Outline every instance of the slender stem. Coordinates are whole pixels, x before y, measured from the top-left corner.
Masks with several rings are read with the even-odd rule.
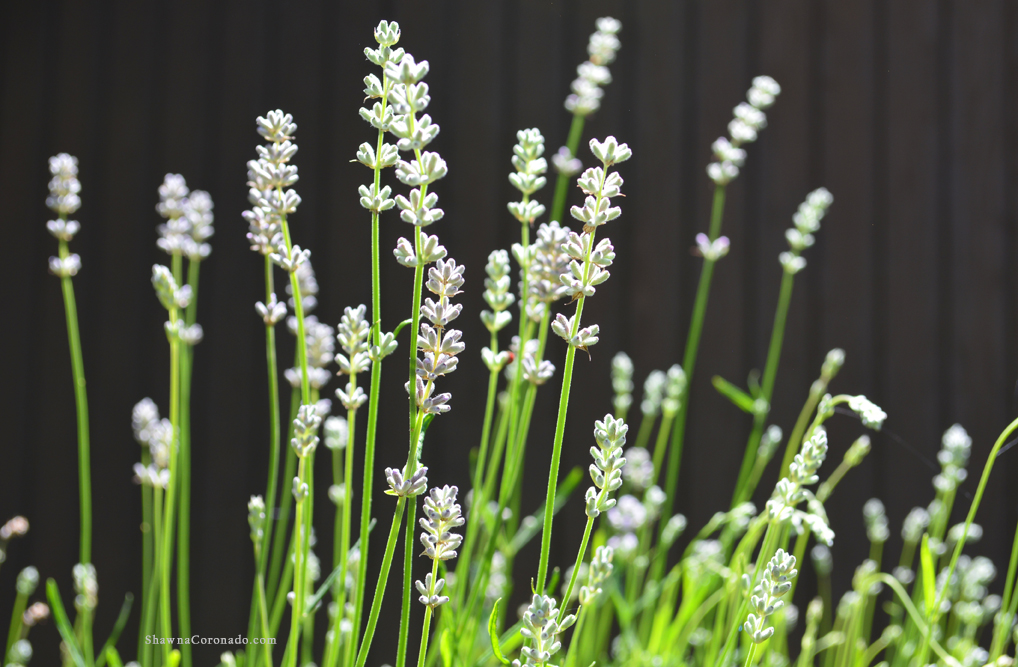
[[[559,173],[556,181],[555,194],[549,220],[562,222],[567,196],[570,175]],[[571,155],[575,156],[585,123],[585,116],[574,113],[571,123],[566,145]]]
[[[153,519],[153,490],[151,486],[140,485],[142,506],[142,571],[143,577],[140,609],[142,610],[142,621],[139,625],[138,649],[137,656],[141,657],[144,638],[148,629],[144,621],[144,613],[148,606],[149,595],[155,557],[153,542],[154,538]],[[147,467],[151,462],[151,455],[148,447],[142,447],[142,465]]]
[[[559,467],[567,413],[576,348],[570,343],[567,350],[555,432],[547,490],[541,550],[536,586],[536,592],[540,594],[544,593],[550,550],[550,545]],[[569,339],[575,338],[578,333],[586,297],[581,294],[578,298]],[[585,284],[590,275],[591,253],[594,247],[594,239],[596,232],[596,226],[589,230],[589,243],[583,266],[583,280]],[[608,171],[606,163],[602,171],[594,207],[596,211],[601,203],[604,184]]]
[[[1000,449],[1010,435],[1018,426],[1018,419],[1014,419],[999,436],[990,452],[967,516],[961,537],[957,542],[950,561],[945,581],[951,581],[959,558],[966,541],[987,484],[994,463]],[[939,619],[941,605],[948,586],[942,586],[938,594],[936,600],[931,610],[927,610],[931,628]],[[924,635],[924,648],[927,639]]]
[[[768,406],[770,405],[782,348],[783,340],[794,280],[794,274],[785,270],[782,275],[782,280],[777,307],[774,319],[772,333],[761,386],[761,395]],[[732,504],[732,508],[748,499],[753,491],[747,485],[762,435],[767,414],[766,412],[757,412],[754,416],[753,427],[746,447]]]
[[[364,459],[360,523],[360,557],[355,585],[355,605],[353,626],[348,645],[356,649],[359,637],[367,572],[368,550],[368,536],[371,514],[375,447],[381,372],[381,359],[372,362],[368,409],[368,418]],[[376,209],[371,215],[371,251],[372,323],[373,345],[381,345],[380,247],[379,213]],[[374,193],[378,193],[380,188],[381,167],[376,163],[373,172]],[[379,130],[376,142],[376,156],[380,156],[384,143],[384,130]],[[388,92],[390,83],[384,73],[382,79],[383,91]],[[355,650],[349,650],[348,664],[352,667],[355,657]],[[387,94],[382,96],[382,111],[384,116],[388,101]]]
[[[364,633],[356,659],[356,667],[364,667],[374,634],[395,549],[398,539],[404,511],[407,501],[405,497],[399,497],[387,541],[380,571],[376,581],[376,586]]]
[[[160,605],[161,611],[161,627],[164,637],[173,637],[171,619],[170,590],[170,577],[172,566],[172,553],[175,501],[175,492],[178,486],[178,462],[180,378],[180,339],[175,333],[170,339],[170,418],[172,433],[170,444],[169,463],[170,481],[167,488],[163,526],[162,553],[159,565],[161,577]],[[178,322],[178,309],[172,306],[169,310],[170,323],[175,326]],[[164,644],[164,663],[169,664],[172,648],[171,644]]]
[[[269,515],[263,543],[257,561],[258,572],[265,578],[268,566],[270,551],[274,534],[273,528],[275,524],[273,518],[279,481],[280,445],[280,412],[278,370],[276,348],[275,327],[267,323],[265,332],[266,336],[266,355],[269,407],[270,433],[269,467],[266,488],[266,505]],[[266,304],[274,294],[273,263],[267,255],[264,260],[266,295]]]
[[[193,348],[189,345],[184,345],[181,352],[180,407],[180,442],[178,468],[180,483],[177,553],[177,606],[181,637],[191,637],[190,606],[190,523],[191,465],[190,408],[191,384],[193,361]],[[192,297],[185,311],[185,325],[192,326],[196,320],[200,261],[190,260],[188,266],[188,284],[191,288]],[[181,645],[181,667],[190,667],[192,663],[192,647],[188,642]]]
[[[995,621],[990,652],[990,663],[994,662],[1006,650],[1010,637],[1011,629],[1018,600],[1014,587],[1016,575],[1018,568],[1018,529],[1016,531],[1004,588],[1001,609]]]
[[[593,517],[588,516],[576,561],[571,574],[570,579],[563,597],[558,616],[557,621],[561,622],[564,617],[567,606],[570,601],[580,569],[585,557],[594,521]],[[606,492],[602,490],[602,495]]]
[[[751,642],[750,646],[747,652],[746,660],[743,667],[752,667],[756,651],[757,645],[756,643]]]
[[[153,488],[153,521],[154,553],[153,571],[141,623],[141,635],[139,656],[143,665],[152,665],[153,644],[142,641],[144,637],[152,635],[158,622],[158,613],[157,605],[159,597],[159,589],[161,585],[162,535],[162,519],[163,497],[162,489],[158,486]]]
[[[429,605],[426,608],[422,631],[418,658],[417,667],[424,667],[430,633],[430,626],[433,613],[433,607]],[[432,577],[432,582],[437,581],[439,559],[433,560]]]
[[[826,378],[820,377],[818,385],[814,385],[816,390],[812,388],[805,404],[800,412],[786,446],[778,478],[780,479],[787,476],[790,465],[801,446],[805,431],[811,416],[822,396],[826,393],[828,385]]]
[[[17,594],[11,614],[11,619],[7,641],[4,656],[9,656],[11,647],[21,638],[21,634],[23,623],[23,615],[27,606],[28,594],[23,594],[19,591]]]
[[[262,643],[264,662],[265,667],[272,667],[272,654],[271,647],[267,640],[270,637],[268,625],[268,615],[265,596],[264,577],[260,571],[256,577],[260,623],[263,642]]]
[[[275,532],[276,537],[273,550],[267,583],[268,601],[271,608],[276,609],[276,599],[274,594],[279,584],[282,569],[287,566],[293,566],[288,557],[285,565],[283,561],[284,554],[291,555],[293,546],[292,536],[287,540],[290,512],[290,507],[293,501],[293,495],[283,486],[284,491],[280,498],[280,506],[278,512],[278,526]],[[286,458],[283,477],[283,485],[289,484],[293,478],[296,470],[296,455],[292,447],[286,447]],[[299,389],[294,388],[291,393],[291,406],[287,431],[287,443],[292,438],[293,424],[296,417],[300,402]]]
[[[90,441],[87,396],[76,304],[73,286],[70,276],[63,276],[61,281],[73,375],[77,423],[80,514],[80,538],[79,561],[84,564],[91,563],[92,517],[90,463]],[[59,256],[63,259],[69,255],[66,241],[60,240],[59,245]]]
[[[667,519],[671,516],[678,484],[684,441],[690,391],[693,381],[696,360],[705,317],[715,260],[705,258],[701,271],[682,364],[687,380],[685,389],[681,398],[679,411],[673,425],[669,450],[668,467],[665,490],[666,499],[661,514],[663,518],[659,525],[659,538],[667,523]],[[720,234],[726,195],[725,186],[716,184],[713,195],[709,233],[710,241],[716,240]],[[652,578],[659,578],[663,562],[659,565],[655,564]]]

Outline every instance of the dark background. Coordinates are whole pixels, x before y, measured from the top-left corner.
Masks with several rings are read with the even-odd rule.
[[[369,301],[369,215],[357,205],[356,189],[371,173],[352,161],[358,144],[376,135],[357,115],[372,27],[383,17],[401,22],[404,48],[431,63],[432,116],[444,129],[433,145],[449,163],[450,175],[436,186],[447,217],[432,229],[467,270],[464,330],[469,352],[442,388],[453,393],[453,412],[435,421],[424,456],[434,484],[467,482],[467,452],[479,439],[486,373],[478,354],[487,337],[478,320],[486,253],[518,239],[518,227],[504,206],[515,195],[506,179],[516,129],[537,126],[546,134],[550,154],[564,141],[569,119],[561,105],[597,16],[609,14],[623,20],[622,47],[601,111],[589,122],[585,137],[613,134],[632,145],[622,218],[607,229],[618,254],[612,277],[589,303],[584,320],[601,324],[601,343],[578,359],[563,466],[587,465],[592,421],[610,409],[609,361],[620,348],[633,356],[639,375],[674,364],[681,354],[701,260],[690,255],[694,235],[707,228],[709,149],[757,73],[775,76],[784,89],[742,175],[730,188],[724,226],[733,250],[717,269],[694,389],[679,505],[696,528],[729,502],[749,422],[708,386],[715,372],[740,384],[765,358],[789,218],[808,191],[825,184],[836,200],[796,285],[772,417],[787,433],[828,348],[844,347],[848,361],[832,389],[869,395],[891,415],[866,462],[845,481],[829,507],[835,532],[836,587],[843,589],[867,551],[860,505],[874,495],[888,505],[893,531],[885,563],[897,562],[901,518],[912,507],[930,501],[932,466],[942,430],[960,421],[975,439],[969,495],[994,438],[1015,412],[1016,101],[1018,4],[998,1],[734,1],[268,2],[124,2],[39,1],[7,4],[0,28],[0,196],[4,222],[0,515],[25,514],[33,524],[30,537],[14,545],[0,576],[0,607],[9,608],[16,572],[29,563],[58,580],[69,603],[78,534],[74,408],[60,291],[45,265],[57,244],[45,231],[46,157],[64,150],[80,158],[83,230],[71,245],[85,266],[76,280],[92,419],[96,565],[102,592],[96,634],[105,637],[125,591],[139,589],[139,496],[130,471],[140,454],[129,429],[131,406],[146,395],[166,407],[168,361],[161,311],[149,285],[150,265],[167,260],[155,247],[157,187],[166,171],[179,172],[214,196],[217,218],[212,257],[202,267],[199,319],[207,338],[196,350],[193,404],[193,626],[204,637],[237,635],[246,627],[252,569],[245,503],[265,486],[267,429],[263,329],[252,308],[262,289],[261,261],[244,243],[245,161],[255,156],[254,117],[279,106],[296,117],[302,204],[292,223],[296,242],[312,249],[321,289],[319,316],[334,325],[344,306]],[[1015,453],[998,464],[978,517],[988,534],[974,549],[1005,565],[1015,522]],[[404,343],[386,368],[377,466],[397,465],[405,455]],[[411,229],[390,212],[383,217],[384,328],[408,316],[412,273],[396,264],[389,251]],[[526,474],[528,512],[542,500],[560,375],[540,393]],[[581,505],[573,501],[555,525],[553,563],[570,561],[579,537]],[[398,597],[393,576],[372,664],[391,661]],[[854,419],[833,419],[832,461],[863,429]],[[56,660],[57,634],[51,625],[33,633],[39,664]],[[536,543],[517,561],[519,582],[536,569]],[[330,544],[331,511],[318,502],[322,542]],[[125,657],[134,657],[135,622],[120,641]],[[376,514],[385,526],[392,499],[378,496]],[[220,649],[198,650],[200,664],[214,664]],[[565,347],[556,338],[548,355],[560,366]],[[287,364],[292,338],[281,332],[280,355]],[[376,563],[385,530],[371,540]],[[956,518],[969,506],[960,496]],[[761,484],[766,497],[774,471]]]

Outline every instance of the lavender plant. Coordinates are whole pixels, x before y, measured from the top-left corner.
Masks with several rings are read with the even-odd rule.
[[[450,171],[443,157],[428,148],[440,131],[429,115],[428,64],[399,49],[400,25],[382,20],[365,55],[382,72],[365,77],[363,117],[378,134],[355,155],[373,174],[358,199],[371,216],[371,305],[346,306],[335,328],[313,315],[320,293],[308,250],[295,243],[289,223],[299,204],[294,118],[278,109],[256,119],[257,132],[266,140],[248,166],[250,210],[244,213],[250,248],[263,257],[265,297],[254,306],[265,328],[269,426],[268,480],[247,505],[254,570],[246,650],[221,655],[225,667],[365,666],[372,655],[407,664],[413,591],[425,609],[416,666],[459,665],[680,667],[695,665],[866,667],[879,659],[888,667],[923,665],[1008,667],[1018,605],[1018,537],[1000,596],[988,592],[997,570],[989,560],[963,553],[983,532],[975,520],[995,459],[1018,424],[1008,424],[990,452],[964,522],[951,526],[952,512],[971,457],[972,441],[958,424],[944,433],[933,502],[910,512],[901,530],[903,546],[896,562],[886,557],[892,529],[879,498],[861,508],[870,554],[854,571],[851,589],[835,604],[831,585],[833,530],[826,508],[838,486],[871,451],[871,436],[858,437],[830,473],[827,421],[842,412],[878,432],[888,415],[864,396],[828,393],[847,355],[841,348],[829,352],[792,428],[768,423],[794,281],[834,198],[824,187],[808,193],[785,235],[790,248],[779,256],[781,285],[763,373],[752,374],[746,391],[717,376],[714,387],[753,418],[731,504],[677,548],[689,522],[675,508],[692,382],[715,264],[731,249],[721,230],[726,188],[738,175],[781,89],[773,79],[758,76],[714,149],[707,173],[715,188],[708,229],[695,238],[703,263],[682,361],[644,377],[635,441],[627,448],[637,377],[632,359],[617,351],[611,365],[612,412],[594,423],[590,485],[583,494],[584,527],[575,558],[564,572],[554,567],[551,543],[557,514],[576,520],[580,504],[568,503],[584,472],[560,470],[576,355],[599,343],[600,327],[582,320],[586,302],[608,278],[616,250],[598,229],[620,217],[623,180],[617,168],[633,151],[611,135],[587,144],[597,165],[585,170],[577,153],[586,118],[598,110],[620,45],[618,20],[600,18],[565,106],[572,116],[566,144],[550,159],[558,174],[550,213],[535,197],[547,183],[544,134],[536,127],[517,131],[509,180],[521,196],[506,207],[520,227],[520,242],[489,254],[480,317],[490,337],[479,353],[489,375],[481,430],[462,508],[457,485],[428,488],[428,426],[453,405],[443,379],[457,369],[466,345],[453,323],[463,312],[464,269],[426,228],[445,217],[432,186]],[[140,487],[143,523],[140,631],[136,665],[147,667],[191,665],[191,644],[146,640],[190,635],[190,396],[195,346],[204,333],[196,321],[199,269],[210,253],[213,199],[170,173],[159,189],[159,248],[170,255],[170,266],[154,265],[151,283],[164,310],[170,357],[168,419],[149,398],[134,406],[131,426],[141,450],[133,475]],[[62,279],[77,409],[81,523],[79,563],[73,568],[76,618],[70,621],[52,578],[46,588],[68,666],[121,666],[115,645],[132,606],[129,594],[108,641],[96,652],[91,625],[98,601],[97,572],[92,564],[88,413],[72,280],[82,261],[67,248],[80,226],[68,218],[80,205],[76,159],[62,153],[51,160],[50,206],[60,216],[46,225],[60,243],[49,269]],[[566,342],[555,430],[551,435],[545,502],[526,516],[522,489],[529,434],[538,393],[557,369],[545,356],[549,330]],[[409,324],[407,458],[402,464],[375,470],[376,439],[380,405],[381,366]],[[414,274],[410,316],[387,333],[382,327],[380,215],[395,208],[413,236],[399,239],[392,258]],[[27,633],[51,608],[29,603],[40,578],[34,567],[19,574],[4,664],[25,665],[32,655]],[[316,542],[315,463],[319,443],[329,451],[332,544]],[[810,540],[816,543],[809,554],[821,595],[807,604],[799,650],[789,640],[800,615],[793,601]],[[404,549],[399,630],[378,626],[401,533]],[[293,363],[282,373],[292,388],[289,419],[281,419],[276,326],[283,320],[295,338]],[[369,533],[393,512],[377,574],[369,572]],[[536,573],[517,572],[515,558],[540,533]],[[20,516],[0,528],[0,564],[10,540],[28,531]],[[579,231],[561,225],[571,177],[585,198],[569,209]],[[516,620],[503,602],[527,579],[532,586]],[[346,414],[331,415],[332,399],[323,398],[334,364],[343,378],[333,395]],[[382,476],[395,505],[372,506],[375,476]],[[407,190],[394,196],[381,173],[390,166]],[[412,572],[418,543],[431,566],[422,579]],[[513,321],[513,306],[519,309],[514,337],[498,338]],[[757,487],[774,486],[758,513]],[[277,269],[287,274],[283,297],[275,283]],[[316,615],[327,599],[327,622],[316,624]],[[355,488],[357,454],[363,463],[360,488]],[[375,646],[379,629],[396,641]],[[781,465],[770,465],[784,441]],[[320,645],[314,632],[327,627]]]

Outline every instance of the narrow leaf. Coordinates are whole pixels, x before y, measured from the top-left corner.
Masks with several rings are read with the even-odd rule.
[[[723,396],[727,398],[737,407],[745,412],[752,414],[754,411],[754,399],[748,394],[733,384],[719,376],[712,377],[712,383],[715,389]]]
[[[106,647],[106,649],[102,654],[96,664],[98,665],[102,664],[102,661],[107,661],[111,667],[123,667],[122,661],[114,646],[111,645]]]
[[[58,631],[68,648],[72,659],[77,667],[86,667],[72,627],[69,621],[58,590],[55,580],[48,578],[46,587],[47,595]]]
[[[448,627],[442,633],[440,644],[440,652],[443,662],[444,667],[452,667],[452,655],[451,638]]]
[[[511,662],[503,656],[499,644],[499,636],[497,628],[497,623],[499,604],[502,598],[498,598],[495,602],[488,623],[488,630],[492,648],[493,654],[502,664],[507,665]]]
[[[110,660],[110,667],[120,667],[119,656],[114,648],[129,618],[133,603],[134,597],[132,593],[128,592],[125,596],[120,612],[109,637],[104,644],[96,660],[95,667],[103,667],[106,661]],[[114,663],[109,655],[110,650],[117,656],[118,663]]]
[[[933,558],[929,546],[929,534],[924,534],[922,539],[921,548],[921,559],[923,582],[923,590],[925,605],[927,617],[933,613],[932,608],[935,602],[935,576]]]

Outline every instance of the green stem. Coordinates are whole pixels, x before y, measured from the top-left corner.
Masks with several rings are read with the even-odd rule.
[[[293,549],[292,534],[287,541],[290,513],[290,507],[293,501],[293,496],[284,486],[284,491],[281,496],[278,517],[279,524],[274,532],[276,537],[273,545],[273,552],[267,582],[268,602],[270,607],[276,609],[276,598],[275,593],[279,584],[282,569],[287,566],[292,566],[292,561],[283,562],[284,554],[289,555]],[[283,483],[287,484],[293,479],[296,469],[296,455],[292,447],[287,446],[283,478]],[[287,443],[292,438],[293,426],[300,403],[299,389],[294,388],[291,393],[291,406],[287,431]]]
[[[560,623],[565,615],[566,608],[570,601],[581,566],[585,557],[594,521],[594,518],[588,516],[576,561],[573,569],[565,592],[562,598],[562,602],[557,619]],[[607,493],[602,490],[602,494]]]
[[[379,574],[376,580],[376,585],[368,617],[364,635],[357,653],[356,667],[364,667],[374,634],[395,549],[407,500],[405,497],[400,497],[397,502]]]
[[[11,619],[7,641],[6,648],[3,655],[8,656],[13,645],[21,638],[21,634],[23,623],[23,616],[29,596],[18,591],[12,611]]]
[[[364,460],[360,523],[360,559],[358,565],[358,574],[355,584],[355,606],[353,626],[348,644],[355,650],[359,640],[364,593],[366,582],[369,541],[368,537],[371,515],[374,463],[381,371],[381,358],[372,363]],[[371,251],[372,325],[373,345],[381,345],[380,247],[379,211],[372,211],[371,222]],[[373,172],[374,193],[379,192],[381,169],[376,163]],[[376,142],[376,156],[380,156],[384,142],[384,130],[379,130]],[[356,651],[349,650],[348,666],[352,667]],[[389,80],[382,74],[383,91],[389,91]],[[382,107],[383,117],[387,106],[387,94],[382,97]]]
[[[80,538],[79,561],[84,564],[91,563],[92,519],[89,422],[86,385],[75,296],[72,282],[70,276],[63,276],[61,281],[74,384],[77,425],[80,511]],[[60,240],[59,245],[59,256],[63,259],[69,255],[66,241]]]
[[[561,222],[564,214],[569,183],[571,176],[560,172],[556,180],[555,194],[551,211],[550,220]],[[571,123],[566,145],[571,155],[575,156],[585,123],[585,116],[574,114]]]
[[[153,522],[153,490],[151,486],[141,485],[142,515],[142,571],[143,577],[140,609],[142,610],[142,621],[139,625],[139,631],[137,657],[141,658],[144,639],[148,629],[144,621],[144,612],[148,607],[151,581],[155,558],[153,544],[154,535]],[[146,467],[151,463],[151,455],[148,447],[142,447],[142,465]]]
[[[797,419],[787,443],[778,477],[780,479],[786,477],[790,466],[801,446],[807,425],[810,423],[810,418],[821,398],[827,392],[828,382],[822,376],[819,380],[820,385],[815,385],[816,389],[811,388],[810,393]]]
[[[269,561],[270,550],[273,540],[275,522],[272,516],[274,512],[279,481],[280,443],[280,413],[278,371],[274,325],[267,325],[265,330],[266,338],[266,356],[269,404],[270,434],[269,468],[266,486],[266,507],[269,513],[264,539],[257,561],[258,572],[265,578]],[[274,294],[273,262],[266,256],[264,260],[266,295],[266,304]]]
[[[180,338],[175,334],[170,339],[170,419],[172,431],[169,458],[170,481],[167,489],[163,522],[162,554],[159,564],[161,579],[160,604],[161,627],[164,637],[173,637],[172,630],[170,596],[170,577],[172,566],[172,550],[176,493],[179,481],[178,474],[178,458],[180,415]],[[169,309],[170,324],[174,326],[178,324],[178,314],[176,306]],[[168,643],[163,646],[164,663],[169,664],[172,645]]]
[[[774,319],[772,333],[761,386],[761,396],[769,408],[776,378],[776,374],[781,354],[783,340],[794,280],[794,274],[788,271],[783,271],[778,303]],[[766,420],[767,412],[759,411],[754,416],[753,427],[745,451],[732,504],[733,508],[748,499],[752,492],[747,483],[754,463]]]
[[[429,604],[426,609],[423,625],[418,658],[417,667],[424,667],[430,633],[430,626],[433,613],[433,609]],[[439,560],[435,559],[433,562],[432,575],[432,582],[437,581]]]
[[[555,500],[562,446],[564,435],[576,348],[570,343],[567,350],[561,391],[548,481],[540,559],[535,591],[540,594],[544,593],[547,573]],[[591,264],[591,253],[594,247],[596,227],[589,230],[589,245],[583,264],[583,281],[585,285],[589,277]],[[581,294],[578,298],[569,339],[575,338],[578,333],[586,297]],[[604,184],[609,167],[605,163],[601,176],[594,207],[597,211],[601,201]]]
[[[999,436],[990,452],[967,516],[962,534],[956,545],[951,558],[945,581],[951,581],[959,558],[979,506],[995,461],[999,451],[1009,436],[1018,426],[1018,419],[1014,419]],[[930,628],[939,621],[940,609],[945,594],[949,586],[942,586],[938,594],[936,600],[931,610],[927,610],[930,620]],[[924,649],[928,637],[924,635]]]
[[[262,644],[265,667],[272,667],[272,652],[271,647],[267,640],[271,635],[269,634],[267,606],[265,597],[264,578],[261,572],[256,574],[259,612],[262,637],[264,641]]]
[[[1018,603],[1018,595],[1015,595],[1015,587],[1016,569],[1018,569],[1018,530],[1016,530],[1004,588],[1001,609],[995,621],[990,652],[990,663],[994,662],[1006,649],[1010,639],[1012,625]]]
[[[178,617],[181,636],[191,637],[190,606],[190,558],[191,441],[190,432],[190,403],[193,360],[193,347],[184,345],[181,353],[180,406],[180,443],[178,467],[180,483],[177,553],[177,571]],[[192,296],[185,312],[185,325],[190,326],[196,322],[200,262],[191,259],[188,265],[188,284],[191,288]],[[192,666],[192,647],[188,642],[181,645],[181,666],[188,667]]]
[[[162,536],[162,519],[163,497],[162,489],[158,487],[153,487],[153,519],[154,555],[153,570],[149,588],[146,593],[146,605],[144,609],[141,624],[141,634],[139,655],[142,665],[152,665],[153,644],[143,641],[144,637],[152,635],[158,622],[157,616],[158,612],[157,605],[159,597],[159,588],[161,584]]]
[[[679,410],[672,429],[665,491],[666,500],[662,510],[662,520],[659,525],[659,537],[672,513],[681,464],[690,391],[693,381],[696,360],[704,322],[715,261],[705,258],[701,271],[682,364],[687,380],[685,389],[681,398]],[[711,241],[717,240],[720,234],[726,195],[725,186],[716,184],[713,195],[709,235]],[[652,578],[659,578],[661,566],[656,568]]]

